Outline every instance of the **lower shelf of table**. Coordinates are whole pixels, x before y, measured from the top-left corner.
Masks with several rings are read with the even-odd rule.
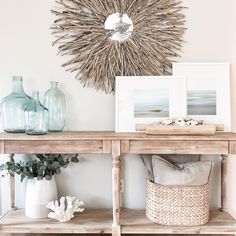
[[[24,214],[24,210],[20,209],[21,210],[11,211],[1,218],[0,223],[0,233],[62,233],[69,234],[73,233],[90,234],[110,234],[112,231],[112,210],[87,210],[84,212],[77,215],[73,220],[68,223],[60,223],[52,219],[29,219]],[[123,209],[121,215],[121,232],[125,234],[236,234],[236,221],[228,213],[216,211],[210,213],[210,220],[206,225],[193,227],[162,226],[151,222],[146,218],[144,210],[137,210]]]
[[[122,227],[122,233],[127,234],[236,234],[236,221],[229,213],[217,211],[210,211],[210,219],[208,223],[204,225],[200,226],[189,227],[171,226],[165,226],[156,224],[151,222],[147,219],[145,215],[145,211],[141,210],[128,210],[124,209],[122,213],[121,223]]]
[[[61,223],[53,219],[45,218],[47,219],[31,219],[25,216],[23,208],[19,210],[11,211],[6,214],[0,221],[0,233],[48,233],[73,234],[77,233],[88,234],[93,234],[111,233],[112,217],[112,210],[87,210],[82,213],[77,214],[70,222],[65,223]]]

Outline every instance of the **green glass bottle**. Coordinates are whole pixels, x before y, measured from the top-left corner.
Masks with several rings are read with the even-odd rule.
[[[25,111],[25,125],[26,123],[25,130],[26,134],[33,135],[40,135],[47,134],[48,132],[48,122],[49,114],[47,109],[40,103],[39,98],[39,92],[34,90],[31,102],[27,104]]]
[[[63,92],[58,88],[58,82],[53,81],[49,90],[45,93],[43,105],[48,109],[49,113],[49,131],[52,132],[58,132],[62,131],[65,125],[65,119],[66,103],[65,96]]]
[[[7,132],[16,133],[24,133],[25,131],[25,121],[24,110],[26,106],[26,104],[30,102],[31,98],[24,92],[23,85],[22,86],[23,81],[22,77],[18,76],[13,76],[13,86],[12,93],[2,99],[0,105],[1,117],[3,130]]]

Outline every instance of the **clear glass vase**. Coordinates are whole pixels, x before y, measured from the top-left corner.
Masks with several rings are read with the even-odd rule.
[[[47,134],[48,132],[48,123],[49,113],[47,109],[40,103],[39,98],[39,93],[38,91],[34,91],[33,93],[33,97],[31,101],[27,106],[25,110],[25,124],[26,122],[25,131],[26,133],[32,135],[40,135]]]
[[[29,103],[31,99],[27,94],[25,94],[22,83],[23,83],[23,81],[22,77],[18,76],[13,76],[13,86],[12,93],[2,99],[0,105],[1,117],[3,130],[7,132],[16,133],[24,133],[25,131],[25,122],[24,111],[27,103]]]
[[[49,90],[45,93],[43,105],[48,109],[49,113],[49,131],[52,132],[58,132],[62,131],[65,125],[65,119],[66,103],[65,96],[63,92],[58,88],[58,82],[53,81]]]

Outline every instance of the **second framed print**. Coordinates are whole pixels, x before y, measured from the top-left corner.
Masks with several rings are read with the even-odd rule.
[[[176,76],[186,76],[187,84],[187,115],[194,118],[194,119],[203,120],[207,123],[216,124],[224,124],[225,131],[231,131],[231,123],[230,100],[230,68],[229,63],[173,63],[173,74]]]
[[[185,77],[179,76],[174,77],[172,76],[139,76],[129,77],[121,76],[116,78],[116,132],[134,132],[136,124],[148,124],[169,118],[185,116],[186,112],[186,81]]]

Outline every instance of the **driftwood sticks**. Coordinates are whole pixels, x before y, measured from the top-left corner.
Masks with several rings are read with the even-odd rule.
[[[134,0],[130,1],[118,0],[95,0],[91,1],[83,0],[57,0],[58,9],[52,11],[56,16],[52,30],[56,37],[54,44],[59,44],[59,54],[64,55],[71,56],[70,60],[62,66],[67,66],[69,71],[76,73],[76,78],[80,80],[84,86],[94,87],[98,90],[103,90],[108,93],[114,91],[115,82],[115,76],[122,76],[164,75],[169,73],[174,57],[179,56],[178,52],[180,51],[183,40],[185,17],[182,11],[183,8],[180,0]],[[134,28],[130,37],[126,40],[122,42],[111,40],[106,33],[104,24],[108,16],[116,12],[124,13],[128,15],[133,22]]]

